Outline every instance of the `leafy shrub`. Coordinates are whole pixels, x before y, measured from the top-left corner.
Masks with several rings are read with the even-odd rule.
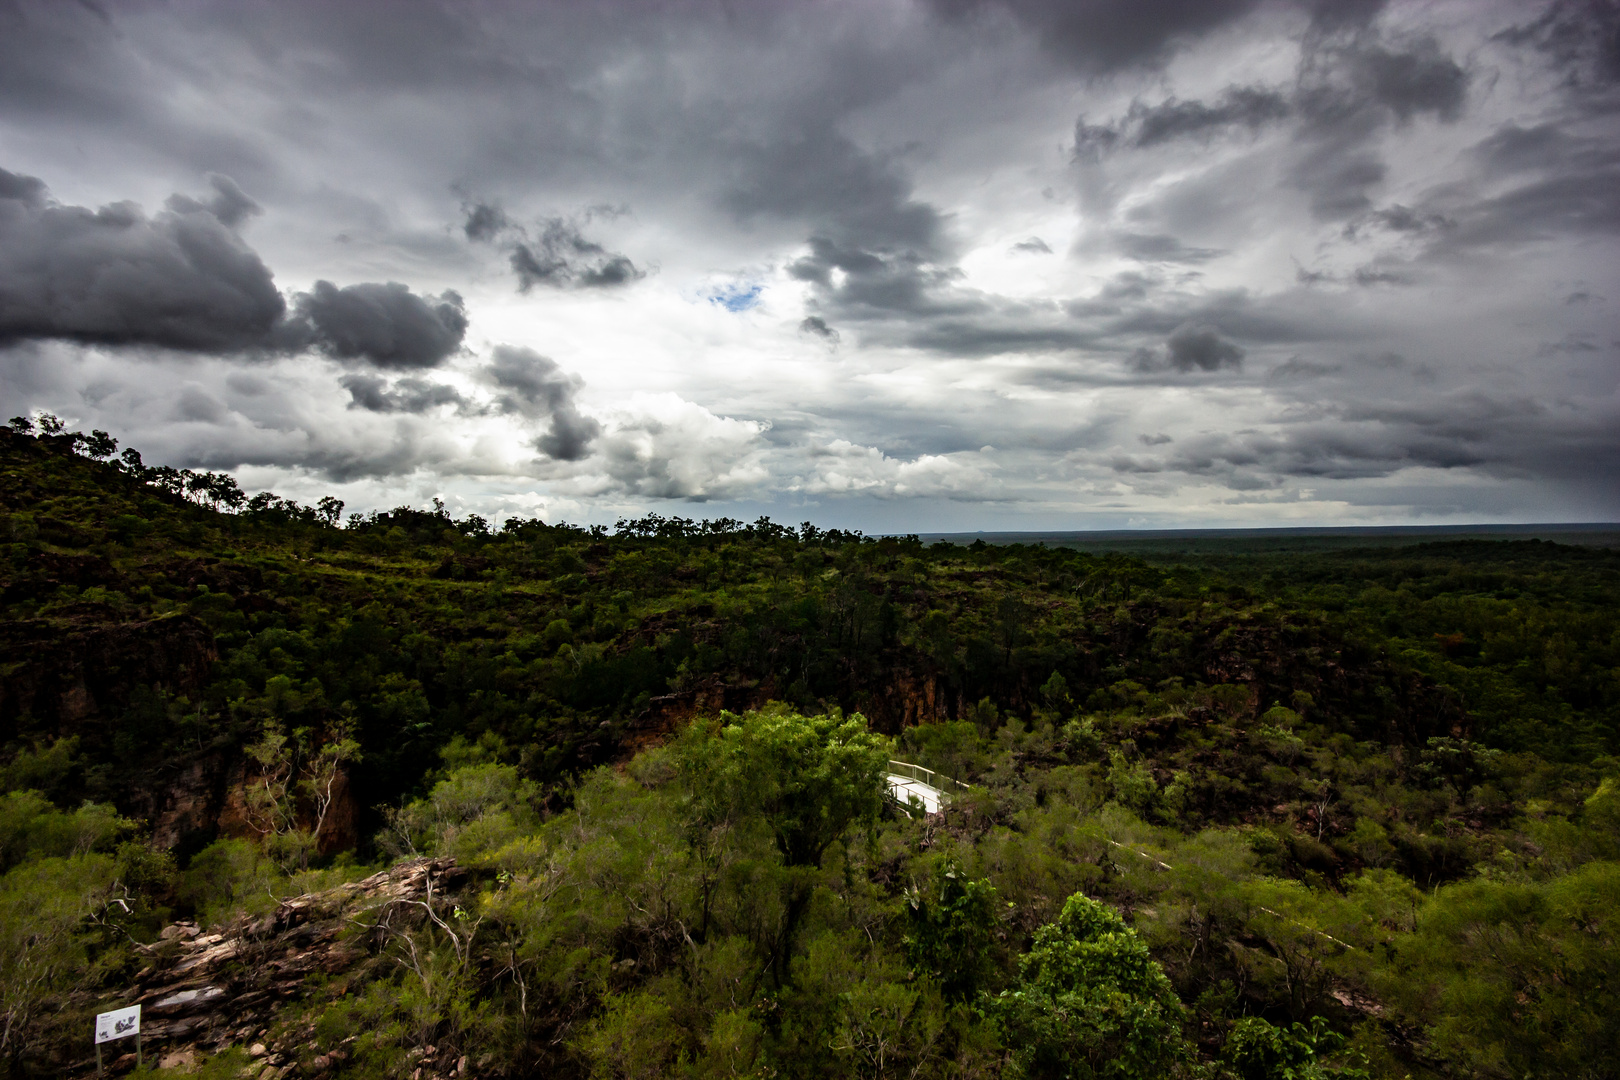
[[[1068,898],[1058,920],[1037,930],[1031,950],[1020,961],[1020,985],[995,999],[1007,1036],[1016,1073],[1034,1080],[1056,1080],[1061,1077],[1144,1080],[1172,1075],[1192,1056],[1181,1035],[1181,1005],[1161,967],[1150,956],[1146,946],[1113,909],[1080,893]]]

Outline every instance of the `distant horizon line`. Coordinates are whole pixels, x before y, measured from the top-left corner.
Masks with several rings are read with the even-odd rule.
[[[1620,522],[1546,522],[1542,523],[1491,523],[1424,525],[1267,526],[1255,527],[1155,527],[1131,529],[1067,530],[1061,529],[941,531],[877,534],[897,536],[915,535],[922,540],[986,539],[1020,537],[1034,539],[1129,539],[1230,538],[1333,536],[1467,535],[1471,534],[1532,535],[1538,533],[1575,534],[1620,532]]]

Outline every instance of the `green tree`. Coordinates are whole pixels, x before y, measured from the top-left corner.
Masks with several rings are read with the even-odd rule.
[[[870,731],[859,713],[845,718],[839,711],[808,717],[775,703],[740,717],[723,712],[719,729],[699,723],[689,730],[678,751],[678,767],[688,793],[691,833],[698,834],[755,817],[766,826],[788,874],[788,893],[782,926],[771,962],[777,984],[785,982],[787,957],[827,850],[858,824],[875,824],[883,805],[890,741]]]
[[[936,977],[942,992],[948,1001],[968,1001],[977,994],[989,970],[998,918],[996,891],[988,879],[972,879],[950,862],[937,865],[929,888],[908,889],[904,911],[906,926],[904,942],[910,964]]]
[[[92,985],[99,972],[97,957],[106,960],[117,952],[107,948],[105,925],[130,909],[127,890],[119,889],[119,861],[104,852],[135,823],[118,817],[111,807],[88,803],[73,811],[61,811],[34,791],[18,791],[0,797],[0,1066],[15,1075],[27,1059],[59,1042],[62,1033],[54,1030],[71,1017],[61,998],[71,990]]]
[[[330,725],[325,742],[312,747],[309,728],[295,728],[289,738],[279,720],[265,720],[260,740],[246,748],[247,756],[257,765],[257,774],[245,789],[250,824],[260,833],[266,850],[286,870],[307,869],[345,776],[346,766],[361,759],[359,743],[352,737],[352,725],[345,720]]]
[[[52,1042],[52,1019],[61,1009],[60,996],[71,990],[93,984],[96,971],[92,947],[98,935],[89,920],[102,910],[116,883],[115,860],[99,853],[68,856],[34,860],[0,877],[0,1057],[15,1075],[22,1061]]]
[[[1594,862],[1547,883],[1507,883],[1480,879],[1441,888],[1419,912],[1417,933],[1400,945],[1395,963],[1384,972],[1386,993],[1426,1024],[1434,1047],[1472,1076],[1509,1078],[1551,1076],[1582,1080],[1612,1077],[1614,1063],[1620,1060],[1620,863]]]
[[[875,822],[883,805],[886,767],[891,750],[889,740],[870,731],[859,713],[846,718],[838,712],[806,717],[778,703],[740,717],[723,712],[718,734],[699,733],[685,745],[681,766],[693,797],[706,816],[761,817],[769,828],[785,866],[820,867],[826,850],[857,824]]]
[[[1222,1055],[1240,1080],[1328,1080],[1335,1077],[1344,1080],[1365,1080],[1368,1072],[1353,1067],[1332,1065],[1327,1061],[1345,1045],[1344,1037],[1328,1029],[1323,1017],[1315,1017],[1310,1025],[1295,1023],[1286,1028],[1278,1027],[1259,1017],[1248,1017],[1238,1021],[1226,1041]]]
[[[504,846],[534,833],[539,820],[533,809],[540,796],[534,783],[522,778],[515,767],[494,762],[480,762],[450,769],[446,777],[434,786],[426,798],[414,800],[404,807],[387,813],[388,828],[377,838],[380,845],[395,856],[439,855],[450,854],[466,865],[481,865],[496,857]]]
[[[1182,1008],[1167,977],[1144,944],[1112,908],[1078,893],[1069,898],[1057,920],[1037,930],[1030,952],[1020,959],[1020,985],[995,999],[1012,1051],[1013,1074],[1039,1080],[1107,1078],[1153,1080],[1172,1075],[1191,1055],[1181,1033]]]

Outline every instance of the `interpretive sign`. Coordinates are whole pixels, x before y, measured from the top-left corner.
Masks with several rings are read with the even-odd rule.
[[[102,1043],[140,1034],[141,1006],[137,1004],[129,1007],[98,1014],[96,1018],[95,1042]]]
[[[137,1058],[140,1059],[140,1028],[141,1006],[137,1005],[98,1014],[95,1023],[95,1042],[98,1073],[101,1069],[101,1044],[132,1036],[137,1039]]]

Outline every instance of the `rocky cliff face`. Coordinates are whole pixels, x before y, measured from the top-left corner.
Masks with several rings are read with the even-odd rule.
[[[94,738],[102,721],[118,716],[141,688],[155,694],[194,695],[199,692],[217,655],[211,633],[197,620],[187,615],[135,621],[109,620],[90,603],[81,611],[65,612],[50,618],[18,620],[0,623],[0,670],[6,673],[0,684],[0,724],[20,733],[54,737],[76,733]]]
[[[455,886],[465,875],[451,860],[416,860],[332,890],[286,899],[271,914],[204,933],[196,924],[182,922],[166,927],[158,944],[141,947],[149,962],[126,993],[77,1003],[101,1011],[141,1004],[143,1049],[147,1059],[169,1067],[183,1066],[228,1047],[242,1047],[252,1056],[251,1080],[269,1080],[318,1075],[331,1069],[344,1050],[314,1054],[305,1032],[287,1032],[272,1026],[274,1011],[311,993],[312,976],[357,973],[376,963],[379,943],[362,928],[379,924],[394,906],[413,919],[431,884],[435,892]],[[466,1059],[443,1060],[427,1052],[419,1058],[418,1079],[468,1076]],[[128,1072],[137,1062],[132,1043],[113,1044],[124,1053],[108,1062],[113,1073]],[[65,1076],[94,1076],[94,1057],[64,1065]]]
[[[97,743],[119,748],[118,757],[140,769],[140,782],[110,793],[122,812],[152,825],[155,846],[187,853],[222,835],[255,836],[244,809],[245,761],[235,749],[220,749],[217,742],[177,755],[155,757],[145,753],[138,731],[142,709],[158,718],[168,702],[199,699],[219,654],[213,634],[202,622],[187,613],[151,619],[117,620],[107,606],[90,602],[45,618],[0,621],[0,744],[43,743],[74,735],[87,750]],[[346,774],[340,774],[333,804],[319,838],[322,853],[352,849],[359,841],[359,815]],[[161,569],[179,583],[235,587],[250,599],[256,576],[236,567],[204,565],[220,560],[191,560]],[[107,585],[110,579],[101,575],[92,583]]]
[[[254,824],[247,803],[247,788],[252,779],[246,760],[239,752],[208,751],[167,763],[151,772],[154,783],[133,795],[127,810],[140,819],[151,823],[153,845],[166,851],[191,852],[219,836],[257,839],[263,835]],[[360,842],[359,808],[354,799],[348,773],[340,768],[333,789],[332,803],[317,839],[317,850],[324,855],[354,850]],[[301,815],[305,828],[314,825],[307,815]]]

